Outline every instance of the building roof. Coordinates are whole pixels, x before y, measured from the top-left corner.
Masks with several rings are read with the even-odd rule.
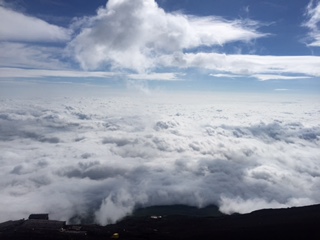
[[[36,219],[49,220],[49,214],[47,213],[43,214],[30,214],[28,219]]]

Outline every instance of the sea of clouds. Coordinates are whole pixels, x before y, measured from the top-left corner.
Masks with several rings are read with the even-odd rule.
[[[243,213],[262,208],[295,206],[320,203],[320,102],[312,99],[285,97],[230,95],[226,96],[211,94],[158,95],[132,96],[120,94],[100,97],[13,98],[0,97],[0,207],[0,221],[26,217],[31,213],[49,212],[52,219],[79,221],[90,218],[101,224],[112,223],[131,213],[137,207],[157,205],[184,204],[200,207],[215,204],[225,213],[239,212]]]

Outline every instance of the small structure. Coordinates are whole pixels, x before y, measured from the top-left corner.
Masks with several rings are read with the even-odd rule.
[[[49,220],[49,214],[47,213],[43,214],[30,214],[28,219],[31,220],[31,219],[34,220]]]

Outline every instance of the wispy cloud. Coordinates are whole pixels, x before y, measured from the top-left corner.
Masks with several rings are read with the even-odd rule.
[[[23,68],[46,69],[65,69],[69,67],[68,63],[62,61],[65,54],[63,49],[61,47],[47,46],[32,44],[8,42],[0,42],[0,53],[1,51],[0,60],[0,67]]]
[[[154,80],[161,81],[182,81],[181,76],[184,74],[172,73],[161,73],[139,74],[129,74],[116,72],[96,71],[67,70],[38,69],[9,68],[0,68],[0,79],[2,78],[6,79],[7,78],[45,78],[50,77],[73,78],[110,78],[119,77],[123,79],[142,80],[150,81]]]
[[[310,76],[302,75],[289,75],[271,74],[262,74],[264,73],[258,74],[248,75],[246,74],[240,75],[229,73],[228,74],[224,73],[219,73],[215,74],[209,74],[210,76],[218,78],[255,78],[261,81],[276,80],[292,80],[303,79],[307,79],[311,78]]]
[[[177,56],[166,55],[161,57],[159,64],[166,67],[173,66],[180,68],[189,68],[193,67],[202,68],[210,70],[215,70],[218,75],[220,71],[223,74],[231,74],[234,76],[241,75],[249,77],[255,75],[259,77],[267,76],[271,73],[272,78],[277,75],[279,79],[283,75],[293,74],[300,75],[299,78],[303,75],[316,77],[320,76],[320,57],[314,56],[272,56],[250,55],[239,54],[237,55],[230,55],[215,53],[187,53],[185,54],[181,54]],[[283,78],[292,78],[288,76]]]
[[[230,74],[222,73],[218,73],[216,74],[209,74],[210,76],[220,78],[236,78],[245,77],[242,75]]]
[[[274,91],[281,91],[279,92],[284,91],[289,91],[289,89],[282,88],[280,89],[274,89]]]
[[[153,73],[149,74],[128,74],[127,77],[131,79],[138,80],[162,80],[173,81],[177,81],[181,80],[181,76],[184,74],[174,73]]]
[[[252,77],[256,78],[261,81],[276,80],[291,80],[304,79],[308,79],[312,77],[307,76],[293,76],[279,75],[273,74],[275,75],[269,74],[255,74],[257,75],[252,75]]]
[[[60,70],[55,70],[35,69],[31,69],[11,68],[0,68],[0,78],[36,78],[57,77],[67,77],[86,78],[90,77],[97,78],[109,78],[113,77],[117,74],[115,73],[110,72],[86,71],[82,71]]]
[[[314,47],[320,47],[320,1],[316,0],[311,0],[306,9],[306,13],[305,13],[307,17],[307,21],[303,24],[305,27],[309,28],[310,32],[309,31],[310,43],[307,45]]]
[[[0,40],[11,41],[36,42],[57,42],[66,41],[70,38],[70,34],[68,30],[64,28],[54,25],[48,23],[38,18],[32,16],[28,16],[24,14],[4,7],[0,5]]]

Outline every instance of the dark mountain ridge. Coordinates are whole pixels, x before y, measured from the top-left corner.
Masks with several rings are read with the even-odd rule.
[[[0,224],[0,239],[4,240],[9,239],[91,239],[173,239],[264,239],[320,239],[320,204],[317,205],[279,209],[265,209],[252,212],[248,214],[244,214],[222,215],[217,212],[217,216],[207,216],[206,211],[199,209],[197,214],[196,208],[180,205],[168,207],[159,206],[139,210],[132,216],[124,219],[115,224],[105,226],[93,225],[67,225],[63,222],[58,221],[35,219],[8,221]],[[209,215],[215,214],[216,207],[212,206],[208,208],[211,212]],[[148,215],[152,213],[166,213],[161,215]]]

